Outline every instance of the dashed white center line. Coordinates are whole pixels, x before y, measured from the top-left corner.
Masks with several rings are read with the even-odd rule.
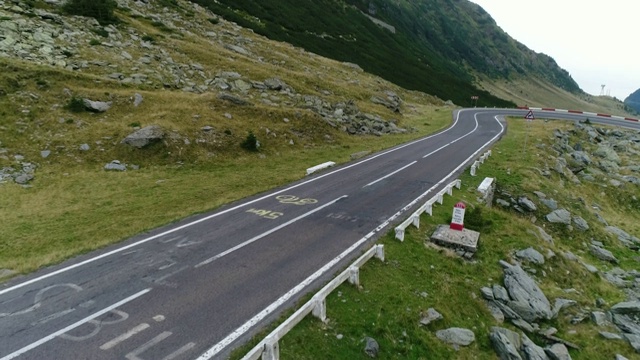
[[[394,175],[399,172],[411,166],[416,163],[417,163],[417,161],[413,161],[413,162],[397,170],[378,179],[364,186],[365,187],[366,187],[370,186],[387,178]]]
[[[111,340],[100,346],[100,350],[108,350],[122,342],[139,333],[145,330],[151,326],[146,323],[142,323],[133,328],[125,333]]]
[[[344,195],[315,209],[295,218],[261,234],[254,237],[223,252],[196,265],[195,264],[195,269],[208,264],[239,249],[248,245],[283,228],[294,223],[295,222],[306,217],[327,207],[331,205],[344,198],[348,198],[348,195]]]

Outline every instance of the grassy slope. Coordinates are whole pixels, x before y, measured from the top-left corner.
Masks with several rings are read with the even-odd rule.
[[[566,260],[561,256],[561,251],[570,251],[605,272],[613,266],[592,257],[584,246],[593,238],[602,242],[620,259],[620,266],[628,271],[638,267],[633,252],[623,247],[611,235],[606,235],[590,209],[590,204],[597,203],[603,208],[601,213],[611,224],[622,228],[633,234],[640,234],[640,227],[635,220],[640,214],[640,210],[632,198],[640,195],[636,185],[613,190],[596,183],[571,184],[556,173],[549,179],[543,178],[534,167],[541,168],[551,160],[540,144],[550,144],[554,128],[571,128],[572,124],[561,122],[536,122],[531,126],[527,151],[523,154],[523,144],[527,129],[521,121],[511,119],[507,136],[494,147],[492,157],[480,167],[477,177],[461,176],[463,187],[434,210],[434,216],[423,215],[420,229],[410,228],[403,243],[397,242],[391,232],[380,241],[385,245],[385,263],[372,259],[362,268],[359,289],[345,283],[327,298],[328,324],[323,324],[310,315],[279,342],[282,358],[309,359],[367,359],[362,340],[367,336],[375,338],[380,345],[380,359],[495,359],[495,354],[490,344],[488,334],[491,326],[504,326],[517,331],[511,324],[497,324],[483,303],[479,288],[502,282],[503,274],[497,261],[513,259],[513,251],[531,246],[545,255],[547,248],[557,254],[541,266],[533,266],[540,286],[552,303],[558,297],[576,300],[579,305],[563,311],[557,319],[540,324],[542,328],[553,326],[559,330],[558,336],[579,345],[580,351],[571,350],[572,359],[611,359],[618,353],[634,359],[633,349],[625,342],[604,340],[597,331],[613,331],[610,327],[598,328],[588,320],[576,325],[570,323],[571,318],[582,309],[595,310],[595,300],[601,297],[611,305],[624,300],[623,293],[598,276],[590,273],[579,263]],[[561,206],[586,219],[592,228],[586,233],[568,232],[565,228],[548,223],[542,218],[550,211],[543,207],[531,216],[524,216],[498,208],[483,208],[480,216],[475,216],[476,223],[482,223],[479,250],[473,263],[466,262],[448,252],[432,248],[425,241],[438,224],[450,222],[452,205],[461,200],[476,207],[477,201],[474,189],[487,176],[496,177],[498,185],[515,196],[522,194],[534,199],[533,191],[540,190],[557,200]],[[435,331],[449,327],[462,327],[474,330],[477,339],[473,344],[456,351],[435,338]],[[431,306],[443,314],[444,320],[425,327],[419,325],[420,316]],[[554,237],[555,245],[545,243],[532,234],[534,221]],[[248,346],[237,351],[233,358],[239,358],[248,350]],[[563,289],[576,288],[576,293],[566,293]],[[529,336],[540,345],[543,339]],[[469,219],[471,209],[467,207],[467,223]],[[638,159],[627,158],[630,164]]]
[[[217,99],[216,92],[197,94],[145,85],[123,85],[106,77],[114,68],[93,66],[81,71],[69,71],[6,58],[0,59],[0,86],[7,94],[0,97],[0,147],[8,150],[0,159],[0,167],[20,167],[14,156],[19,155],[38,165],[34,179],[26,189],[14,183],[0,185],[0,268],[24,273],[109,244],[188,215],[216,208],[224,204],[301,178],[308,167],[330,160],[340,163],[349,161],[349,155],[363,150],[376,151],[434,132],[450,124],[452,112],[439,100],[429,95],[407,91],[374,76],[350,68],[338,62],[311,54],[288,44],[271,41],[224,21],[214,24],[207,22],[208,15],[196,12],[188,21],[197,21],[219,34],[236,33],[251,41],[253,52],[263,57],[263,62],[222,49],[222,44],[197,35],[167,35],[144,19],[120,14],[125,23],[139,33],[151,36],[177,61],[201,64],[210,75],[222,71],[237,71],[247,79],[263,80],[276,75],[301,94],[315,95],[333,103],[352,100],[365,112],[396,120],[399,126],[417,129],[414,133],[391,136],[351,136],[326,124],[319,116],[309,110],[264,105],[254,98],[255,106],[237,107]],[[190,145],[170,138],[147,149],[135,150],[120,144],[120,140],[133,131],[133,127],[155,124],[192,141]],[[63,108],[71,100],[63,89],[69,89],[74,96],[114,102],[114,106],[105,114],[73,113]],[[107,47],[86,45],[73,59],[103,60],[119,68],[131,67],[120,56],[119,52]],[[386,90],[396,91],[405,101],[400,115],[368,100]],[[263,145],[260,154],[245,153],[239,146],[249,131],[253,131]],[[104,172],[103,165],[114,159],[141,166],[140,170],[122,173]],[[144,96],[143,104],[136,108],[131,104],[134,92]],[[50,149],[52,154],[44,160],[39,151]],[[90,144],[91,151],[79,151],[79,145]],[[215,129],[204,135],[201,128],[208,125]],[[135,59],[144,53],[128,50]],[[197,143],[197,138],[204,138],[207,143]],[[88,42],[90,37],[77,40]]]

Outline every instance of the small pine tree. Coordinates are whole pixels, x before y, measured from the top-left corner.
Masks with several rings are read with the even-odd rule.
[[[248,151],[257,152],[259,148],[259,143],[255,135],[251,132],[250,131],[245,140],[241,143],[241,147]]]
[[[72,15],[91,17],[95,18],[102,26],[106,25],[118,23],[118,19],[114,12],[117,7],[116,0],[68,0],[63,6],[62,8],[65,13]]]

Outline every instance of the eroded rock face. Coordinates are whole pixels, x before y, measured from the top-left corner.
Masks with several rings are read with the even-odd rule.
[[[142,148],[162,139],[165,134],[164,130],[158,125],[151,125],[138,130],[128,136],[122,140],[122,143],[138,148]]]

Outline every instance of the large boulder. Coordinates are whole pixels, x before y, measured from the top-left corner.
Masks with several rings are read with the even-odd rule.
[[[83,99],[83,103],[85,107],[88,111],[102,113],[100,112],[105,112],[111,108],[112,104],[112,102],[93,101],[89,99]]]
[[[522,360],[522,357],[519,352],[521,345],[520,337],[517,333],[507,329],[498,327],[492,327],[490,333],[490,340],[496,353],[501,360]]]
[[[556,223],[562,223],[568,225],[570,225],[572,220],[571,214],[568,210],[564,209],[558,209],[546,215],[546,217],[549,222]]]
[[[440,330],[436,332],[436,337],[441,340],[449,344],[456,346],[466,346],[470,344],[475,341],[475,337],[474,333],[470,330],[461,328],[448,328],[450,329]]]
[[[538,319],[551,319],[553,315],[550,303],[544,294],[535,282],[521,267],[516,265],[505,268],[504,273],[504,284],[512,300],[520,305],[529,306],[529,311],[525,312],[526,320],[530,321],[534,321]],[[533,314],[532,319],[530,314]]]
[[[165,134],[164,130],[158,125],[151,125],[140,129],[129,135],[124,139],[123,138],[122,143],[138,148],[142,148],[162,139]]]

